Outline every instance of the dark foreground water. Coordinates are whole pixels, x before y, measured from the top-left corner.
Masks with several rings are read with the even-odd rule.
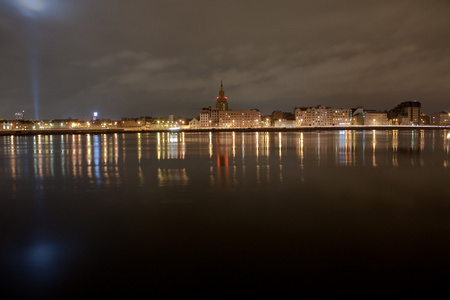
[[[60,298],[111,295],[134,297],[142,293],[164,297],[172,294],[209,296],[213,297],[267,294],[282,295],[289,293],[321,295],[341,293],[384,294],[392,289],[399,293],[429,292],[446,288],[450,278],[450,131],[440,130],[390,131],[333,131],[286,133],[156,133],[97,135],[0,136],[0,293],[26,297]]]

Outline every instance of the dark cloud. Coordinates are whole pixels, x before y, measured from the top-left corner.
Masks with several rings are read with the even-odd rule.
[[[199,108],[214,104],[220,80],[224,80],[226,92],[232,109],[260,108],[264,114],[279,109],[290,111],[295,107],[323,104],[338,107],[353,107],[360,105],[375,109],[388,109],[402,101],[416,99],[422,102],[424,112],[450,109],[448,102],[450,75],[450,4],[446,1],[207,1],[84,0],[70,1],[42,0],[47,7],[31,16],[18,9],[18,0],[2,0],[0,4],[0,98],[2,105],[0,117],[11,118],[14,112],[24,109],[34,115],[29,66],[35,58],[38,75],[40,118],[87,117],[96,109],[105,117],[115,118],[144,115],[163,116],[170,113],[196,117]]]

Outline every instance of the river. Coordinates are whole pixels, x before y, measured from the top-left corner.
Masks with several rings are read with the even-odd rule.
[[[239,293],[254,294],[314,293],[318,295],[340,292],[351,293],[362,290],[383,293],[392,287],[400,291],[411,286],[424,290],[442,288],[450,278],[450,201],[448,184],[450,176],[450,130],[331,130],[300,132],[135,133],[19,136],[0,136],[0,285],[2,292],[21,297],[73,297],[109,295],[133,296],[139,292],[160,297],[178,293],[216,297]]]

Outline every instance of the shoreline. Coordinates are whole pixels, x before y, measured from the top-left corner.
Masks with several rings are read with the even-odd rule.
[[[302,132],[321,131],[354,130],[358,131],[371,130],[435,130],[450,129],[450,126],[433,126],[429,125],[415,126],[394,126],[390,125],[382,126],[375,126],[354,125],[350,126],[338,126],[296,127],[245,128],[211,128],[189,129],[157,129],[153,130],[145,129],[76,129],[58,129],[36,130],[0,130],[0,136],[16,135],[21,136],[48,135],[77,134],[104,134],[127,133],[139,133],[162,132],[185,132],[189,133],[196,132]]]

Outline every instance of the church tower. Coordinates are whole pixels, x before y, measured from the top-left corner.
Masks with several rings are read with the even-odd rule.
[[[225,91],[224,93],[222,81],[221,79],[221,88],[219,92],[219,96],[217,97],[216,108],[219,110],[228,110],[228,105],[227,98],[225,95]]]

